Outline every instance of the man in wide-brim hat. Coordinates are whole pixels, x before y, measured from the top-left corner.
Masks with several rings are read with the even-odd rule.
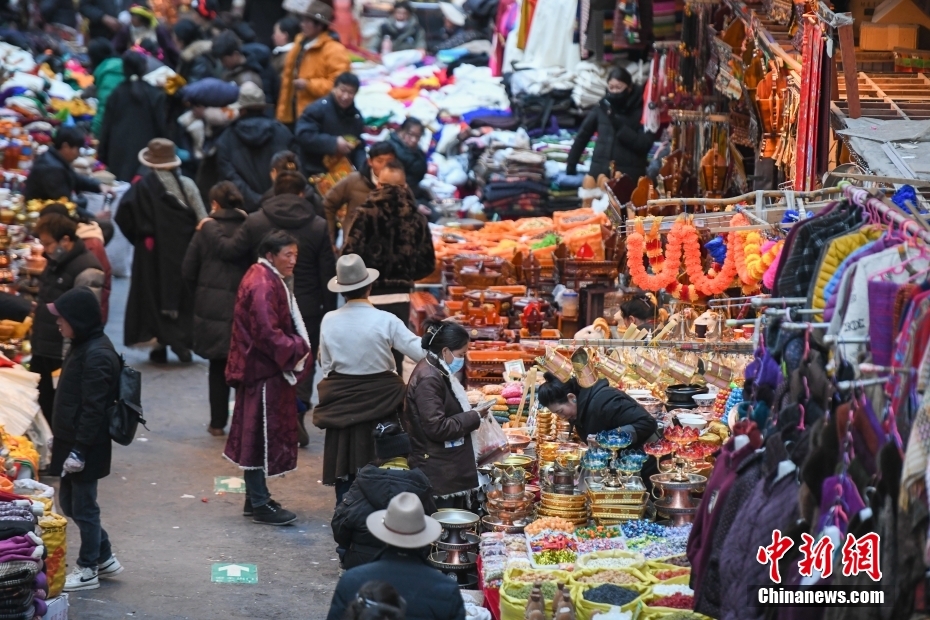
[[[349,570],[340,578],[334,593],[327,620],[341,620],[348,605],[355,599],[360,588],[369,581],[387,581],[407,603],[406,618],[421,620],[465,620],[465,610],[456,582],[425,562],[432,544],[438,540],[442,532],[442,525],[435,519],[425,515],[421,500],[414,493],[404,492],[393,497],[386,509],[373,512],[367,519],[367,527],[373,536],[385,544],[385,548],[375,561]]]
[[[193,315],[193,297],[183,284],[181,268],[185,254],[198,222],[207,215],[196,183],[177,173],[181,163],[172,140],[155,137],[138,153],[138,160],[149,169],[123,197],[114,220],[134,248],[132,275],[124,322],[124,343],[129,346],[157,341],[150,355],[151,362],[164,363],[168,360],[166,347],[170,346],[182,362],[191,362],[190,346]]]
[[[336,486],[337,505],[351,485],[357,471],[376,458],[372,432],[378,423],[398,422],[398,409],[404,405],[405,385],[392,353],[392,347],[418,362],[424,356],[419,337],[408,329],[405,323],[392,314],[377,309],[368,300],[372,285],[379,277],[378,270],[367,268],[359,255],[347,254],[337,260],[336,275],[328,284],[329,290],[343,295],[347,301],[344,306],[325,315],[321,324],[319,357],[324,377],[318,387],[319,403],[313,414],[313,425],[325,430],[322,484]]]
[[[350,70],[350,59],[347,49],[328,33],[333,20],[333,8],[320,0],[285,0],[282,7],[301,18],[301,33],[295,38],[293,46],[286,56],[277,108],[278,121],[292,125],[308,105],[330,93],[339,75]]]

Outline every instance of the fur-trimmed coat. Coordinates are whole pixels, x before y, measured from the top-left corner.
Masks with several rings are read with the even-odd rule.
[[[295,469],[297,461],[298,433],[296,387],[313,368],[309,345],[298,333],[288,305],[288,295],[282,279],[268,267],[259,263],[249,268],[240,285],[235,307],[226,374],[227,383],[236,389],[236,402],[224,455],[242,469],[263,469],[268,477],[284,474]],[[285,377],[283,372],[292,372],[296,381],[292,386]]]
[[[367,202],[359,208],[348,234],[342,251],[344,255],[354,253],[359,255],[368,267],[379,270],[381,277],[374,283],[372,295],[402,289],[412,289],[414,282],[431,274],[435,268],[435,255],[428,223],[424,215],[419,212],[410,190],[405,186],[384,185],[371,192]]]

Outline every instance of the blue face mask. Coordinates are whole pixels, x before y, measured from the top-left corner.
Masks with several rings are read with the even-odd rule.
[[[458,373],[463,367],[465,362],[465,357],[457,357],[453,356],[453,361],[447,365],[452,374]]]

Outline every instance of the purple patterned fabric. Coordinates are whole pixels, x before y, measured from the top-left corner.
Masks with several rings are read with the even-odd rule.
[[[873,363],[884,366],[891,364],[895,334],[894,313],[896,294],[902,285],[897,283],[880,280],[867,282],[869,310],[869,327],[870,347]]]

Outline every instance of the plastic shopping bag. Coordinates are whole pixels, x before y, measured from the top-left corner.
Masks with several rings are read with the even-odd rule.
[[[509,444],[506,436],[498,423],[490,414],[482,419],[478,429],[472,432],[472,440],[477,464],[480,466],[497,461],[509,454]]]

